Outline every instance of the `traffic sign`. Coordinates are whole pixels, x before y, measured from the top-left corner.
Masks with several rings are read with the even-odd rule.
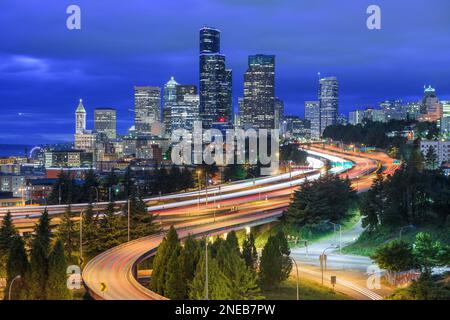
[[[105,292],[107,290],[107,286],[106,285],[103,281],[101,284],[100,282],[100,286],[101,292]]]
[[[331,284],[333,287],[333,291],[336,284],[337,280],[336,276],[331,276],[330,281],[331,279]]]

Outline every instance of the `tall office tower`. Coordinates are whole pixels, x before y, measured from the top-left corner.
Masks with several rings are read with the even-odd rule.
[[[96,108],[94,111],[94,129],[97,133],[101,133],[106,135],[110,139],[116,139],[116,109],[110,108]]]
[[[382,109],[385,116],[385,121],[388,122],[391,120],[399,120],[406,119],[407,115],[407,110],[401,105],[403,104],[401,100],[387,100],[381,103],[380,104],[380,108]]]
[[[430,109],[433,109],[433,106],[439,102],[438,98],[436,94],[436,90],[430,86],[426,87],[425,85],[424,87],[424,95],[422,101],[421,114],[425,114],[429,113]]]
[[[319,86],[319,92],[320,114],[320,135],[322,135],[326,127],[337,123],[338,111],[338,81],[336,77],[328,77],[320,79]]]
[[[171,132],[171,108],[173,103],[176,102],[177,98],[176,93],[177,95],[177,88],[178,84],[175,80],[174,77],[170,77],[172,78],[164,85],[163,102],[163,121],[165,129],[166,134],[170,134]]]
[[[196,95],[198,94],[197,90],[197,86],[193,85],[181,85],[181,84],[176,86],[176,101],[184,101],[186,95]]]
[[[152,127],[155,122],[159,123],[160,119],[160,110],[161,90],[159,87],[141,86],[137,86],[134,88],[135,92],[135,129],[137,133],[144,134],[152,134]]]
[[[224,123],[231,123],[232,119],[232,97],[231,93],[232,87],[232,83],[231,78],[232,74],[231,70],[226,69],[225,60],[225,56],[220,53],[220,31],[213,28],[205,27],[200,30],[199,82],[200,102],[200,114],[205,128],[211,128],[213,123],[219,122]]]
[[[252,127],[256,129],[262,128],[267,129],[271,129],[275,128],[275,55],[253,55],[248,57],[248,68],[244,76],[244,88],[243,117],[242,122],[245,127]]]
[[[443,114],[442,116],[445,117],[450,117],[450,101],[441,101],[442,108]]]
[[[321,133],[320,128],[320,102],[318,101],[306,101],[305,104],[305,119],[309,121],[310,123],[311,135],[311,139],[312,139],[316,140],[320,138]]]
[[[83,105],[82,100],[81,98],[79,101],[79,104],[77,108],[75,113],[76,119],[76,128],[75,133],[78,134],[82,134],[86,129],[86,111]]]
[[[182,99],[176,101],[172,106],[171,111],[172,111],[171,118],[171,128],[172,132],[177,129],[185,129],[191,132],[193,131],[194,121],[199,121],[199,95],[197,94],[186,93]]]
[[[284,118],[284,103],[281,99],[277,98],[275,98],[275,125],[276,129],[280,129],[281,127],[281,123],[283,122]]]
[[[361,124],[363,121],[365,115],[363,110],[357,110],[349,112],[349,124],[354,125]]]

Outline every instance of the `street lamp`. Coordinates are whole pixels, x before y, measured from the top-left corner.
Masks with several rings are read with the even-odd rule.
[[[334,246],[330,246],[326,248],[325,248],[322,253],[321,256],[321,270],[322,276],[321,275],[322,286],[324,282],[324,264],[326,263],[325,260],[325,254],[326,250],[335,248]]]
[[[289,258],[293,261],[296,268],[296,294],[297,300],[301,300],[299,298],[299,273],[298,266],[296,260],[289,256]]]
[[[342,235],[341,224],[337,224],[330,221],[326,221],[329,223],[333,225],[334,230],[333,232],[335,236],[336,230],[336,226],[339,226],[339,252],[341,255],[342,241]]]
[[[83,262],[83,237],[82,233],[83,229],[83,214],[85,210],[86,209],[82,209],[80,213],[80,264],[82,268]]]
[[[97,187],[93,186],[90,187],[93,188],[94,188],[96,192],[96,198],[98,204],[99,201],[99,191]]]
[[[209,300],[209,293],[208,274],[208,234],[205,239],[205,300]]]
[[[201,170],[197,170],[198,184],[198,211],[200,208],[200,201],[201,185],[200,177],[201,173]]]
[[[21,279],[21,275],[17,275],[17,276],[13,278],[10,284],[9,289],[8,300],[11,300],[12,287],[15,281]]]

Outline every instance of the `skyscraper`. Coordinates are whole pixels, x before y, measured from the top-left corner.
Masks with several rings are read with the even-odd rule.
[[[77,108],[75,113],[76,119],[76,128],[75,133],[78,134],[82,134],[86,129],[86,111],[83,105],[82,100],[81,98],[79,101],[79,104]]]
[[[320,105],[319,101],[305,101],[305,119],[309,121],[310,122],[311,138],[316,140],[320,138],[321,133],[320,128]]]
[[[275,125],[277,129],[280,129],[282,123],[284,119],[284,103],[281,99],[277,98],[275,98]]]
[[[220,31],[214,28],[204,27],[200,31],[199,81],[200,103],[200,113],[204,128],[210,128],[214,122],[230,123],[232,119],[232,97],[231,93],[232,87],[232,83],[231,78],[232,74],[231,70],[226,69],[225,60],[225,56],[220,53]]]
[[[134,88],[135,92],[134,99],[135,97],[135,129],[137,133],[144,134],[152,134],[152,125],[156,122],[160,123],[160,99],[161,91],[160,87],[141,86],[137,86]]]
[[[199,121],[199,95],[197,94],[185,93],[182,99],[176,101],[172,106],[171,111],[172,111],[171,118],[172,119],[171,128],[172,131],[178,129],[185,129],[191,132],[193,131],[194,121]]]
[[[275,55],[253,55],[248,57],[248,68],[244,76],[244,89],[243,112],[243,117],[242,122],[245,127],[252,127],[256,129],[262,128],[267,129],[271,129],[275,128]]]
[[[106,135],[110,139],[116,139],[116,109],[110,108],[96,108],[94,111],[94,130],[98,133],[102,133]]]
[[[171,108],[174,102],[176,102],[177,98],[177,88],[178,84],[175,80],[174,77],[170,77],[172,78],[164,85],[163,108],[163,121],[165,128],[166,134],[170,134],[171,132]]]
[[[330,125],[334,125],[337,123],[338,111],[338,81],[336,77],[328,77],[320,79],[319,86],[319,92],[320,114],[320,135],[322,135],[326,127]]]

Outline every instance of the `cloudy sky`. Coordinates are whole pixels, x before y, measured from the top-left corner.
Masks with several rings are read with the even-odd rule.
[[[97,107],[114,107],[118,109],[118,130],[123,134],[133,122],[133,85],[151,85],[162,86],[172,75],[180,83],[198,84],[198,29],[205,25],[217,27],[222,30],[222,52],[226,55],[228,67],[233,69],[234,105],[242,94],[243,79],[248,55],[257,53],[276,54],[276,94],[285,101],[286,113],[303,115],[303,102],[317,97],[317,73],[337,76],[340,82],[340,112],[345,113],[358,107],[376,104],[385,99],[401,98],[406,101],[420,99],[424,84],[434,85],[441,99],[450,99],[450,2],[445,0],[215,0],[8,0],[0,0],[0,143],[47,143],[71,140],[74,129],[74,112],[79,98],[83,98],[88,114],[88,127],[92,127],[93,109]],[[366,26],[368,4],[378,4],[382,10],[382,31],[369,31]],[[66,27],[66,9],[72,3],[81,7],[82,31],[69,31]]]

